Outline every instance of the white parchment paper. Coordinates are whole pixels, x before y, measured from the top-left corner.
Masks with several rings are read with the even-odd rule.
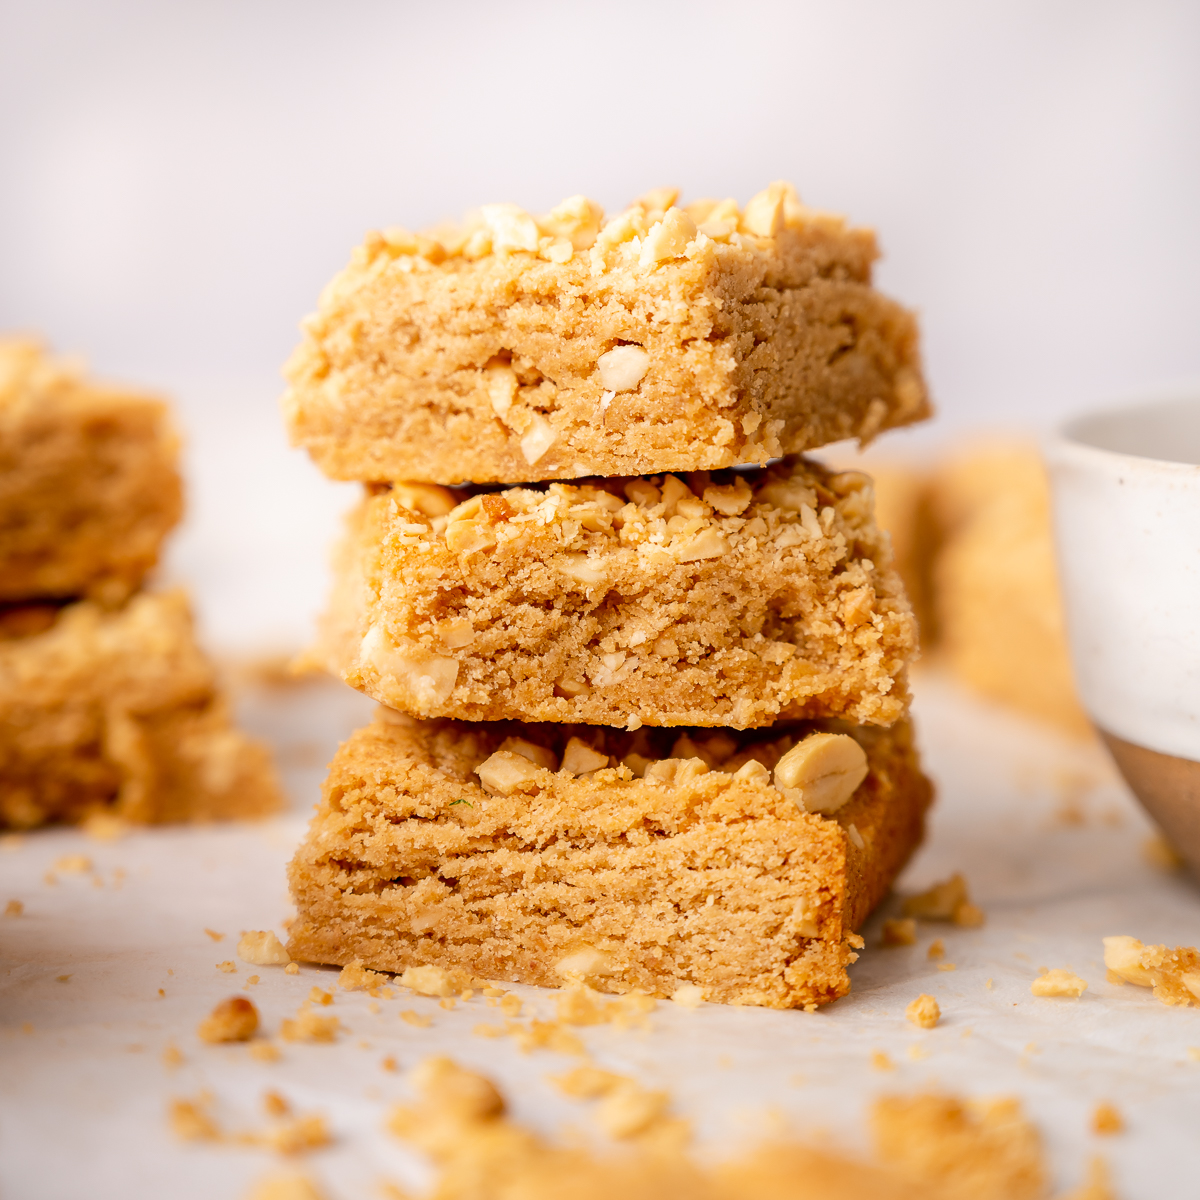
[[[926,675],[919,680],[918,733],[940,794],[925,846],[905,874],[900,890],[915,890],[961,869],[988,918],[980,931],[924,924],[915,948],[880,949],[878,925],[895,900],[871,919],[849,997],[815,1014],[660,1004],[646,1031],[578,1030],[597,1062],[673,1092],[676,1110],[691,1119],[704,1154],[728,1154],[781,1118],[800,1130],[824,1129],[849,1146],[865,1146],[864,1117],[874,1095],[937,1085],[969,1095],[1017,1093],[1042,1129],[1060,1188],[1076,1183],[1093,1153],[1107,1156],[1126,1199],[1195,1194],[1200,1152],[1200,1064],[1187,1051],[1200,1043],[1200,1010],[1164,1007],[1145,990],[1105,983],[1101,937],[1120,932],[1171,945],[1200,943],[1200,895],[1188,878],[1151,867],[1141,852],[1149,828],[1095,745],[1067,742]],[[373,1196],[381,1178],[412,1187],[427,1179],[427,1167],[382,1128],[388,1105],[408,1095],[403,1072],[431,1053],[446,1053],[497,1078],[520,1118],[550,1133],[589,1126],[586,1109],[558,1094],[544,1078],[573,1064],[567,1057],[472,1035],[476,1023],[501,1019],[480,997],[449,1011],[407,992],[372,1012],[366,994],[337,992],[334,1010],[350,1030],[334,1045],[283,1045],[279,1063],[260,1064],[242,1047],[204,1046],[194,1034],[198,1020],[255,973],[263,980],[250,991],[272,1035],[317,983],[331,989],[337,971],[305,966],[298,977],[239,963],[236,975],[219,972],[243,929],[278,929],[290,911],[283,872],[337,741],[370,716],[366,700],[330,683],[285,689],[255,688],[241,697],[245,722],[275,745],[293,801],[289,815],[258,825],[147,830],[102,844],[71,830],[33,833],[0,848],[0,902],[21,899],[25,914],[0,920],[0,1196],[8,1200],[128,1197],[236,1198],[278,1162],[266,1150],[179,1144],[165,1121],[169,1098],[211,1091],[217,1118],[229,1129],[263,1128],[262,1093],[278,1089],[300,1112],[323,1112],[336,1140],[304,1164],[336,1200]],[[1035,999],[1029,987],[1041,967],[1071,967],[1091,985],[1080,1000]],[[938,997],[944,1019],[930,1032],[905,1022],[905,1005],[922,991]],[[1099,1100],[1114,1102],[1127,1121],[1126,1133],[1103,1139],[1089,1132],[1089,1116]],[[518,987],[529,1012],[552,1013],[553,993]],[[93,867],[81,875],[54,870],[58,859],[84,853]],[[940,935],[953,970],[939,970],[926,949]],[[169,1042],[184,1054],[183,1065],[168,1071],[160,1057]],[[401,1021],[402,1009],[432,1017],[425,1030]],[[872,1068],[876,1049],[891,1056],[893,1071]],[[391,1054],[402,1071],[382,1069]]]

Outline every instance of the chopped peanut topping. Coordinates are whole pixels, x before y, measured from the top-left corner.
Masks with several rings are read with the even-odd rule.
[[[255,965],[283,965],[291,962],[290,957],[275,933],[270,931],[250,931],[243,934],[237,946],[238,956],[245,962]]]
[[[1147,945],[1129,936],[1104,937],[1104,960],[1109,973],[1120,981],[1151,988],[1155,997],[1167,1005],[1190,1005],[1200,1002],[1200,952],[1191,947],[1180,947],[1170,950],[1164,945]]]
[[[782,794],[806,811],[827,814],[835,812],[844,806],[868,774],[867,757],[861,746],[850,736],[843,734],[815,733],[810,735],[787,752],[779,761],[774,770],[774,784]]]
[[[1030,989],[1033,995],[1041,997],[1068,997],[1079,998],[1089,985],[1078,976],[1065,969],[1057,968],[1045,972],[1032,982]]]

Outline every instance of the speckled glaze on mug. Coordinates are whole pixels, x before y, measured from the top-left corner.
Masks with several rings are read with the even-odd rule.
[[[1200,876],[1200,389],[1077,418],[1045,445],[1053,493],[1055,536],[1072,659],[1081,701],[1139,799]]]

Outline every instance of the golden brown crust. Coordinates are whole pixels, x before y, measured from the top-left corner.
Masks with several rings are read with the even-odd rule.
[[[835,474],[797,458],[763,471],[587,481],[583,486],[557,483],[486,493],[407,486],[373,492],[351,518],[339,559],[337,588],[314,657],[340,677],[387,705],[418,715],[475,720],[515,719],[621,725],[762,726],[774,720],[840,716],[861,722],[889,724],[907,712],[906,667],[916,654],[916,629],[886,542],[873,520],[870,480],[858,473]]]
[[[380,717],[345,743],[334,760],[319,811],[289,870],[299,914],[288,947],[293,958],[393,970],[429,964],[539,985],[558,985],[573,968],[600,989],[670,994],[682,983],[698,983],[711,1000],[782,1007],[824,1004],[848,991],[849,936],[886,890],[919,839],[932,788],[920,772],[907,720],[885,729],[829,723],[749,733],[644,729],[634,733],[585,726],[411,721],[382,709]],[[870,774],[834,820],[804,812],[755,772],[734,773],[752,757],[770,770],[796,738],[815,727],[849,733],[867,750]],[[570,738],[579,736],[618,764],[576,778],[569,770],[538,769],[510,795],[488,794],[474,771],[513,736],[544,748],[557,763]],[[668,757],[680,767],[672,783],[637,777],[646,760]]]
[[[49,360],[35,342],[0,339],[0,602],[85,596],[116,604],[133,591],[156,562],[162,540],[182,513],[182,487],[177,467],[178,439],[164,402],[154,398],[85,382],[69,365]]]
[[[235,729],[216,688],[212,667],[195,643],[187,600],[181,591],[160,595],[139,594],[116,612],[87,601],[54,609],[21,610],[17,620],[0,621],[0,826],[30,827],[53,821],[78,821],[98,810],[113,811],[129,821],[152,822],[258,816],[277,810],[281,797],[266,750]]]
[[[735,206],[726,229],[678,218],[691,228],[667,256],[650,261],[653,244],[674,213],[647,199],[571,246],[555,239],[570,257],[561,262],[526,214],[534,248],[472,253],[467,231],[440,235],[446,243],[399,234],[372,235],[328,288],[286,370],[290,387],[283,404],[293,443],[305,446],[324,472],[340,479],[498,482],[714,469],[755,462],[854,436],[867,442],[881,431],[929,416],[913,315],[871,288],[871,265],[877,253],[873,234],[798,205],[789,190],[770,237],[750,232]],[[617,347],[644,350],[646,372],[624,387],[614,385],[599,361]]]

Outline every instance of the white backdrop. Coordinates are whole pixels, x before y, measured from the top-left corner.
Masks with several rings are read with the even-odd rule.
[[[196,585],[212,637],[239,648],[299,641],[322,587],[325,545],[345,496],[284,448],[275,413],[279,366],[295,341],[295,325],[366,228],[395,222],[415,227],[488,200],[513,200],[536,210],[581,190],[613,208],[657,183],[744,199],[774,177],[794,180],[804,198],[881,230],[884,286],[922,311],[929,373],[942,415],[932,434],[983,424],[1043,425],[1099,398],[1200,374],[1200,5],[1162,2],[922,2],[657,4],[437,3],[193,0],[6,0],[0,21],[0,328],[35,329],[108,375],[161,387],[176,397],[191,440],[192,515],[171,567]]]

